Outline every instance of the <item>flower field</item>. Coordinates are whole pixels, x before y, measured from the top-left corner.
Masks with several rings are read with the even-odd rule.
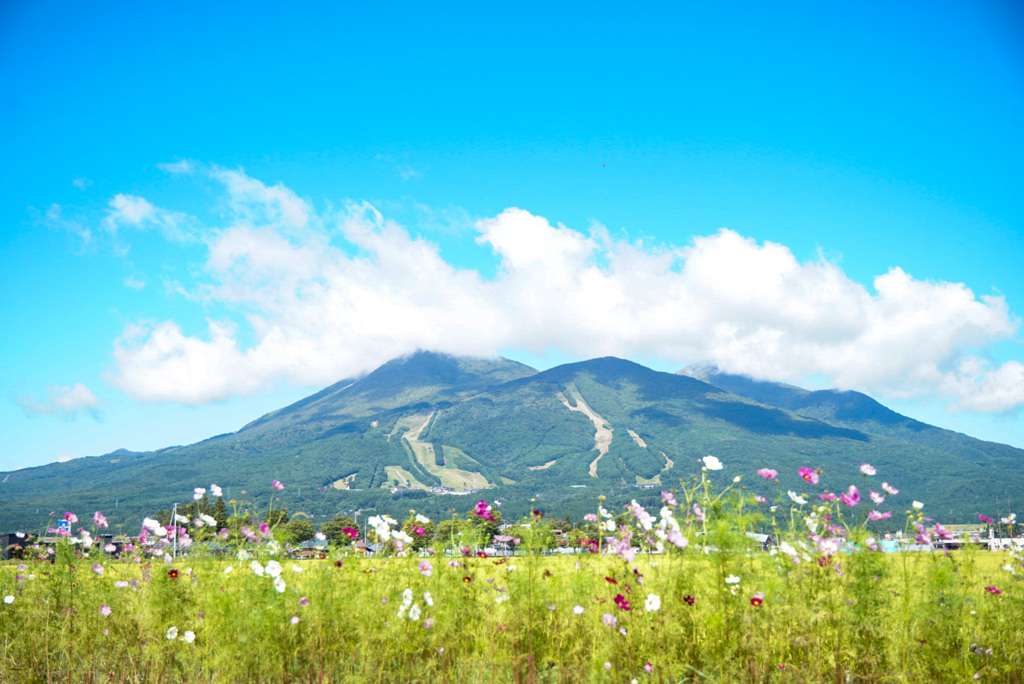
[[[598,502],[586,522],[596,537],[585,552],[564,556],[542,555],[535,541],[543,524],[540,512],[502,536],[512,555],[494,555],[494,538],[461,538],[456,546],[414,549],[413,540],[431,522],[413,512],[404,526],[384,514],[370,520],[379,554],[362,558],[350,547],[333,548],[311,559],[292,559],[271,528],[219,531],[233,543],[229,554],[212,556],[186,541],[203,519],[162,526],[151,520],[117,558],[101,549],[87,530],[27,549],[24,558],[0,564],[0,681],[7,682],[890,682],[1024,682],[1024,559],[970,545],[959,551],[883,553],[869,531],[870,519],[853,484],[843,494],[790,492],[761,503],[736,485],[713,492],[705,475],[676,491],[663,493],[664,507],[650,512],[635,504],[615,516]],[[906,535],[941,536],[945,528],[908,505]],[[776,542],[767,551],[746,534],[769,529]],[[482,500],[466,518],[488,519],[494,509]],[[93,528],[102,528],[103,514],[94,515]]]

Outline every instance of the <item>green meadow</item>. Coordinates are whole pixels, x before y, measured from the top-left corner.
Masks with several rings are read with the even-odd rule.
[[[383,516],[370,522],[382,552],[363,558],[351,546],[330,548],[322,557],[294,560],[266,527],[254,542],[238,535],[228,555],[209,556],[191,546],[175,557],[170,535],[185,541],[186,527],[164,526],[146,533],[117,559],[74,538],[30,549],[26,557],[0,566],[0,681],[7,682],[782,682],[1024,682],[1024,559],[970,544],[958,551],[882,553],[862,521],[863,511],[832,499],[770,508],[734,488],[712,493],[704,477],[668,497],[660,513],[632,506],[614,516],[598,505],[589,517],[595,551],[559,557],[542,553],[540,513],[496,538],[466,538],[448,550],[407,543],[421,531],[413,514],[403,524]],[[942,534],[920,511],[907,510],[906,536]],[[746,535],[755,526],[772,528],[776,544],[767,551]],[[481,550],[512,535],[512,555],[495,556]],[[468,517],[489,518],[493,509],[482,500]]]

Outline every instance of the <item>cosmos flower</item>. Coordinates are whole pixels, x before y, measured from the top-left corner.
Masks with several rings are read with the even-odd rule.
[[[912,502],[912,506],[915,510],[919,510],[923,509],[924,505],[923,503],[916,500]]]
[[[866,476],[872,476],[876,475],[876,468],[871,465],[867,463],[862,463],[859,468],[862,474]]]
[[[430,577],[432,573],[432,564],[428,560],[424,560],[419,563],[418,568],[422,575],[426,577]]]
[[[990,524],[994,523],[994,519],[985,515],[979,513],[978,517],[979,521],[984,522],[982,523]]]
[[[631,611],[631,606],[629,600],[625,596],[621,594],[617,594],[614,599],[615,604],[621,609],[627,611]]]
[[[605,613],[602,617],[602,621],[605,626],[613,627],[617,625],[617,618],[613,615],[609,613]]]
[[[725,580],[725,584],[733,585],[737,584],[741,582],[740,578],[734,575],[730,574]]]
[[[692,607],[695,603],[695,599],[694,597],[690,595],[686,595],[683,599],[685,603],[686,603]]]
[[[92,565],[92,571],[98,575],[103,575],[105,570],[101,564],[97,563]]]
[[[807,467],[802,467],[798,469],[798,473],[802,479],[812,484],[818,484],[819,480],[819,475],[814,469]]]
[[[286,588],[286,583],[282,577],[278,576],[274,580],[273,586],[278,593],[283,593]]]
[[[93,516],[93,523],[98,527],[105,528],[109,527],[107,519],[100,511],[96,511]]]
[[[581,615],[585,612],[585,608],[581,606],[577,605],[572,610],[572,612],[576,615]]]
[[[592,523],[597,522],[597,517],[595,514],[589,513],[584,516],[584,521],[587,522]]]
[[[716,457],[711,455],[707,455],[702,459],[704,466],[709,470],[715,471],[723,469],[723,463]]]
[[[194,492],[193,496],[194,500],[201,500],[205,494],[207,490],[204,488],[196,487],[198,488],[194,488]]]
[[[799,505],[803,505],[807,503],[807,500],[801,496],[797,495],[794,491],[790,490],[787,493],[790,499],[795,503]]]
[[[178,570],[174,569],[167,571],[168,578],[175,579],[179,576]]]
[[[897,495],[899,492],[899,490],[888,483],[884,481],[881,486],[884,491],[891,495]]]
[[[875,521],[890,518],[892,515],[891,511],[882,512],[875,510],[873,510],[868,513],[868,519]]]
[[[210,490],[211,494],[215,497],[222,497],[222,488],[215,484],[210,484]]]
[[[178,634],[178,630],[176,626],[171,626],[166,633],[166,639],[173,640],[177,638]]]
[[[191,630],[186,630],[183,635],[182,640],[190,644],[194,642],[195,636],[194,632],[190,631]]]
[[[761,495],[754,495],[754,498],[755,502],[760,503],[767,503],[768,499],[765,497]]]
[[[885,496],[881,494],[875,490],[869,490],[869,496],[872,501],[875,505],[881,505],[885,500]]]
[[[1002,593],[999,589],[994,586],[988,586],[984,588],[988,592],[995,595],[998,595]]]
[[[275,480],[272,481],[272,485],[273,489],[280,491],[284,489],[284,485],[279,481],[275,479]]]
[[[858,490],[855,485],[850,485],[848,492],[840,496],[841,501],[848,506],[855,506],[860,502],[861,498]]]
[[[659,610],[661,606],[661,601],[660,596],[652,593],[647,596],[645,603],[645,610],[649,612],[653,612]]]
[[[299,623],[301,619],[297,616],[293,616],[290,620],[290,624],[295,625]]]
[[[703,510],[697,503],[693,503],[693,511],[696,518],[699,523],[705,521],[705,515]]]
[[[110,616],[112,611],[109,605],[104,604],[100,606],[100,614],[106,617]]]
[[[773,479],[777,478],[778,474],[778,470],[767,468],[762,468],[757,471],[757,474],[763,478],[768,479]]]
[[[756,592],[750,600],[751,605],[758,607],[762,605],[764,600],[764,596],[763,592]]]
[[[661,496],[663,503],[668,506],[677,506],[678,504],[672,493],[668,491],[662,491]]]

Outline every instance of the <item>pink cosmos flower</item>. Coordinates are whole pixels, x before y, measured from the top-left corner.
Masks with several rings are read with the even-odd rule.
[[[798,469],[798,473],[802,479],[813,484],[818,484],[819,480],[819,475],[814,469],[807,467],[802,467]]]
[[[275,480],[272,481],[272,486],[274,489],[279,491],[284,489],[284,485],[279,481],[275,479]]]
[[[97,575],[103,575],[105,570],[103,566],[99,563],[95,563],[92,567],[92,571]]]
[[[765,497],[761,495],[754,495],[754,500],[759,503],[767,503],[768,501],[767,497]]]
[[[108,522],[104,515],[101,512],[97,511],[94,513],[93,520],[94,524],[98,527],[104,528],[108,528]]]
[[[418,526],[414,526],[413,529],[414,534],[418,536],[424,536],[425,534],[425,529],[422,527]]]
[[[103,604],[100,608],[100,613],[105,617],[110,616],[112,611],[109,605]]]
[[[873,551],[877,551],[880,547],[874,537],[869,537],[865,539],[865,544],[869,550]]]
[[[774,469],[766,468],[762,468],[757,471],[758,475],[766,479],[775,479],[778,475],[778,471]]]
[[[663,503],[669,506],[677,506],[678,504],[672,493],[668,491],[662,491],[661,496]],[[596,522],[596,515],[595,520]]]
[[[666,539],[672,544],[681,549],[686,548],[688,544],[688,540],[683,536],[679,530],[675,529],[671,529],[667,532]]]
[[[888,483],[884,481],[881,486],[884,491],[891,495],[897,495],[899,492],[899,490]]]
[[[875,467],[867,463],[862,463],[860,466],[860,471],[866,476],[874,476],[877,472]]]
[[[474,509],[475,514],[486,520],[496,521],[491,512],[491,507],[484,500],[479,500]]]
[[[264,521],[260,523],[260,533],[266,537],[270,533],[270,527],[268,523]]]
[[[614,627],[617,623],[617,618],[613,615],[609,613],[605,613],[602,617],[602,622],[607,626]]]
[[[819,494],[819,498],[823,500],[832,501],[837,500],[839,497],[833,493],[825,491],[825,493]]]
[[[994,523],[994,519],[985,515],[979,513],[978,517],[979,521],[984,522],[982,523],[990,524]]]
[[[644,669],[647,673],[651,673],[653,671],[653,667],[652,663],[648,662],[644,664]]]
[[[304,607],[308,605],[308,598],[306,597],[302,597],[299,601],[300,606]]]
[[[64,517],[68,522],[73,523],[78,523],[78,516],[71,512],[66,512]]]
[[[875,490],[869,490],[869,496],[874,504],[881,505],[885,500],[885,496],[881,494]]]
[[[597,521],[597,517],[594,513],[589,513],[584,516],[584,521],[590,523],[598,522]]]
[[[290,620],[290,624],[295,625],[299,623],[301,619],[297,616],[293,616]]]
[[[697,503],[693,503],[693,512],[696,517],[697,521],[701,522],[705,521],[705,516],[703,510]]]
[[[882,512],[875,510],[871,510],[868,514],[868,518],[873,521],[876,521],[889,518],[893,515],[891,511]]]
[[[419,570],[424,577],[430,577],[432,573],[432,564],[428,560],[424,560],[419,563]]]
[[[850,485],[847,493],[840,496],[841,501],[848,506],[856,506],[860,501],[860,497],[858,489],[855,485]]]

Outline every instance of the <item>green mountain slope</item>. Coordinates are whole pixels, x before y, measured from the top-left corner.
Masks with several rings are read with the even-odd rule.
[[[405,516],[411,504],[435,518],[473,505],[469,493],[505,501],[507,517],[519,515],[537,501],[560,516],[593,510],[598,494],[607,494],[611,505],[632,499],[653,503],[660,491],[700,473],[700,458],[712,453],[727,465],[709,476],[724,487],[738,474],[752,491],[778,495],[754,473],[763,466],[779,469],[781,490],[807,491],[795,469],[810,465],[824,470],[824,484],[837,491],[852,483],[877,488],[883,478],[903,489],[895,508],[897,514],[913,499],[924,501],[946,521],[965,520],[994,509],[994,498],[1024,493],[1024,450],[991,444],[912,421],[857,393],[823,393],[717,375],[703,379],[655,371],[627,360],[609,357],[559,366],[540,373],[505,359],[469,359],[422,352],[390,362],[363,377],[339,382],[299,402],[259,418],[238,431],[189,445],[140,454],[126,451],[0,474],[0,532],[12,526],[38,530],[52,511],[103,511],[129,529],[144,515],[188,499],[193,487],[219,483],[230,498],[264,506],[276,495],[289,510],[330,517],[342,510],[370,509]],[[866,460],[879,468],[878,482],[865,482],[857,467]],[[274,478],[287,483],[280,495],[268,487]]]

